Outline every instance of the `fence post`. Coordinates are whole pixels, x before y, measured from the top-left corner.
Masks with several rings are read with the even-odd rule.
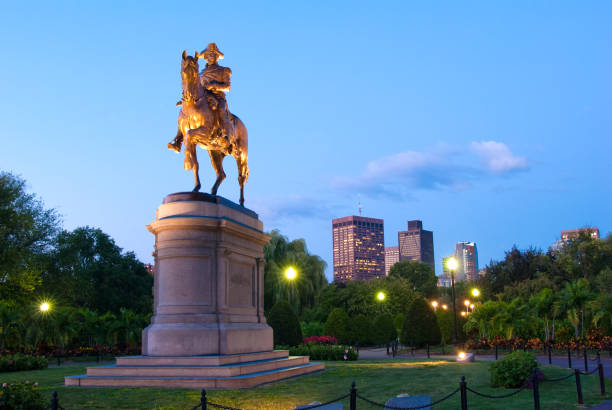
[[[466,387],[465,376],[463,376],[462,375],[460,384],[461,404],[461,410],[466,410],[468,409],[467,404],[467,391]]]
[[[355,381],[353,381],[351,385],[350,394],[350,410],[356,410],[356,398],[357,391],[355,387]]]
[[[581,384],[580,375],[580,371],[579,369],[575,369],[575,373],[576,387],[578,399],[578,404],[584,404],[583,401]]]
[[[58,410],[59,405],[58,402],[58,395],[57,391],[53,391],[52,396],[50,409],[53,410]]]
[[[548,351],[548,357],[549,365],[552,365],[551,348],[551,344],[549,343],[551,342],[547,343]]]
[[[496,341],[495,344],[495,360],[498,360],[498,345]]]
[[[567,347],[568,363],[568,368],[572,368],[571,354],[571,350],[569,345],[569,343]]]
[[[427,345],[427,357],[429,360],[430,356],[430,347],[428,343]]]
[[[588,354],[586,346],[585,345],[583,349],[584,355],[584,361],[585,369],[585,373],[588,373]]]
[[[601,357],[599,349],[596,354],[597,358],[597,364],[599,365],[601,362]]]
[[[600,382],[600,388],[602,397],[603,396],[605,396],[605,386],[604,371],[603,366],[600,362],[598,365],[598,370]]]
[[[539,386],[538,370],[537,366],[534,370],[532,377],[533,389],[534,406],[534,410],[540,410]]]
[[[201,406],[202,410],[206,410],[207,408],[207,403],[206,390],[204,389],[202,389],[201,394]]]

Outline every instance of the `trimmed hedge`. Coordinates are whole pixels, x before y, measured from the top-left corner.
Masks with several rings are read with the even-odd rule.
[[[347,361],[354,361],[358,359],[358,352],[351,347],[339,345],[327,345],[308,343],[293,347],[285,346],[276,346],[276,349],[284,350],[288,349],[291,356],[310,356],[311,360]]]
[[[294,346],[299,345],[302,341],[302,332],[299,320],[291,305],[285,301],[279,301],[269,312],[267,320],[268,324],[273,328],[274,334],[274,345],[285,345]]]
[[[43,356],[36,356],[20,354],[10,355],[0,356],[0,372],[6,372],[28,370],[34,370],[47,368],[48,364],[47,358]]]

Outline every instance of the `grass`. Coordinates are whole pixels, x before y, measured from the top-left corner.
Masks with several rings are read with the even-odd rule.
[[[463,363],[414,359],[386,360],[361,360],[354,362],[327,362],[325,371],[312,375],[292,379],[246,390],[218,391],[208,391],[208,401],[246,409],[293,409],[297,405],[317,400],[323,402],[348,393],[352,380],[356,382],[358,393],[372,400],[383,403],[391,397],[400,393],[408,393],[412,395],[429,394],[435,401],[458,387],[461,375],[465,375],[469,387],[487,394],[504,394],[511,390],[489,388],[490,382],[487,362]],[[61,366],[42,370],[7,373],[0,373],[0,382],[38,382],[42,394],[49,399],[53,390],[57,390],[61,405],[67,409],[190,409],[199,403],[200,392],[186,389],[132,388],[90,388],[68,387],[63,385],[63,376],[85,373],[85,366]],[[555,383],[545,383],[540,386],[541,409],[575,409],[577,401],[574,378]],[[526,390],[508,399],[490,400],[468,393],[468,408],[473,409],[533,409],[533,395],[531,390]],[[582,377],[583,394],[586,406],[593,405],[603,400],[599,393],[599,381],[597,375]],[[568,374],[569,370],[552,366],[546,366],[541,369],[547,376],[558,377]],[[454,410],[460,407],[459,393],[435,408]],[[375,408],[358,399],[357,409],[372,409]],[[344,399],[344,406],[348,409],[348,399]]]

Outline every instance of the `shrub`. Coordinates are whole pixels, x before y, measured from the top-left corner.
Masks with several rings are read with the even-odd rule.
[[[12,355],[0,356],[0,372],[4,372],[28,370],[32,370],[43,369],[47,367],[48,361],[46,357],[20,354],[16,354]]]
[[[374,329],[374,343],[379,344],[384,344],[395,340],[396,336],[396,330],[392,316],[388,314],[382,314],[375,318],[373,329]]]
[[[528,377],[532,374],[534,369],[537,365],[537,361],[534,355],[529,352],[519,351],[515,351],[490,365],[491,382],[494,387],[498,387],[515,388],[523,386]]]
[[[353,341],[357,344],[361,346],[367,345],[371,344],[373,339],[372,330],[373,330],[371,321],[364,315],[360,314],[350,319],[350,332],[352,336]]]
[[[433,311],[425,300],[421,298],[417,298],[413,302],[408,310],[402,329],[401,339],[403,344],[415,347],[421,347],[427,344],[436,344],[440,343],[441,337],[440,330],[435,313]]]
[[[350,361],[358,360],[358,352],[351,347],[338,345],[333,346],[331,345],[321,345],[309,343],[310,344],[303,344],[293,347],[289,347],[290,356],[310,356],[310,360]],[[277,346],[277,349],[282,349],[282,346]]]
[[[402,334],[402,330],[403,324],[405,320],[405,316],[401,313],[397,313],[393,319],[393,323],[395,327],[398,336]]]
[[[324,334],[324,325],[322,322],[314,321],[312,322],[301,322],[302,333],[304,337],[316,336],[320,336]]]
[[[349,324],[350,319],[348,315],[344,309],[340,308],[336,308],[332,310],[327,319],[324,330],[325,334],[336,337],[341,343],[349,343],[351,338]]]
[[[302,333],[298,317],[297,316],[291,306],[285,301],[280,301],[271,309],[268,315],[268,324],[273,328],[274,334],[274,345],[286,345],[295,346],[301,343],[302,339]]]
[[[11,384],[3,383],[0,389],[0,408],[5,409],[39,410],[46,407],[46,403],[43,399],[37,387],[39,383],[31,383],[27,381],[24,383]]]

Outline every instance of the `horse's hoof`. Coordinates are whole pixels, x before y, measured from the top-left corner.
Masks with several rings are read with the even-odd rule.
[[[199,184],[197,185],[196,185],[192,191],[193,192],[199,192],[199,191],[201,187],[201,185]]]

